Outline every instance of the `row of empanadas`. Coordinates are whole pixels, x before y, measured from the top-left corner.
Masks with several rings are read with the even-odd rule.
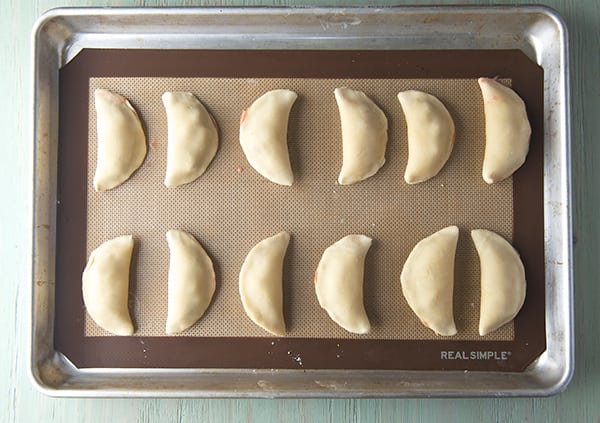
[[[91,317],[99,326],[116,335],[131,335],[134,331],[128,308],[128,294],[130,266],[134,243],[132,235],[126,235],[105,242],[91,253],[82,277],[82,288],[84,303]],[[318,301],[327,311],[335,322],[351,332],[366,333],[369,329],[369,322],[364,309],[362,297],[363,269],[364,258],[371,242],[370,238],[362,235],[350,235],[331,246],[325,252],[315,276],[315,284]],[[198,241],[188,233],[172,230],[166,234],[170,252],[170,260],[168,276],[168,313],[166,327],[166,334],[178,333],[192,326],[206,311],[215,291],[215,275],[212,262]],[[289,232],[281,232],[260,242],[250,250],[242,266],[239,276],[239,291],[244,310],[252,321],[267,331],[277,336],[285,336],[286,331],[283,310],[283,262],[290,238]],[[338,295],[342,290],[346,296]]]
[[[132,235],[126,235],[105,242],[91,253],[82,276],[83,299],[89,314],[98,325],[115,335],[131,335],[134,331],[128,308],[128,292],[131,260],[134,244]],[[216,288],[215,274],[212,261],[198,241],[191,234],[171,229],[166,235],[170,253],[170,261],[168,275],[168,314],[166,324],[166,334],[173,334],[183,331],[191,326],[204,314],[210,303]],[[273,237],[263,240],[250,251],[241,269],[239,280],[239,290],[243,306],[248,316],[257,324],[266,330],[278,336],[285,336],[285,324],[283,316],[283,297],[282,282],[283,260],[290,237],[288,233],[282,232]]]
[[[507,178],[524,163],[528,150],[531,131],[523,101],[513,90],[492,79],[480,78],[479,83],[483,94],[486,126],[486,145],[482,175],[486,182],[493,183]],[[343,185],[353,184],[374,175],[385,164],[385,155],[388,138],[388,121],[382,110],[363,92],[346,88],[335,88],[334,93],[339,110],[342,133],[343,160],[338,182]],[[247,110],[243,112],[240,127],[240,141],[249,162],[258,172],[273,182],[284,185],[292,185],[293,177],[287,146],[287,127],[290,110],[297,97],[296,93],[288,90],[274,90],[263,95]],[[455,127],[452,117],[440,100],[428,93],[412,90],[399,93],[398,97],[407,122],[409,156],[404,178],[407,183],[412,184],[425,181],[437,175],[449,158],[455,141]]]
[[[97,134],[98,138],[97,163],[93,183],[96,191],[104,191],[117,187],[127,180],[141,165],[146,155],[146,139],[139,116],[127,99],[120,95],[104,89],[96,89],[95,94],[95,104],[97,115]],[[164,183],[168,188],[191,182],[202,175],[214,157],[218,147],[218,133],[215,121],[200,101],[192,93],[180,92],[166,92],[162,97],[167,116],[168,136],[167,167]]]
[[[403,268],[401,275],[402,290],[409,305],[424,325],[440,335],[449,336],[457,333],[453,315],[454,259],[459,233],[457,226],[449,226],[420,241],[412,250]],[[513,319],[522,307],[525,298],[526,284],[524,267],[519,255],[509,242],[496,233],[486,230],[478,229],[470,232],[480,259],[481,283],[481,292],[479,334],[483,336],[497,329]]]
[[[168,146],[165,185],[171,187],[189,183],[202,175],[215,156],[218,146],[218,130],[214,118],[193,94],[185,92],[165,92],[162,98],[168,121]],[[94,187],[98,192],[111,189],[123,183],[141,166],[146,154],[146,140],[139,117],[129,102],[123,96],[99,88],[94,92],[97,115],[98,151]],[[278,88],[264,94],[242,113],[240,120],[240,144],[248,161],[255,170],[269,180],[280,185],[292,185],[294,179],[287,144],[287,134],[289,115],[297,96],[296,92]],[[479,78],[483,98],[486,127],[486,144],[482,175],[486,182],[493,183],[507,178],[524,163],[528,151],[531,129],[522,99],[511,89],[492,79]],[[334,93],[340,115],[343,152],[343,160],[338,182],[343,185],[353,184],[374,175],[384,165],[388,134],[388,121],[382,110],[362,92],[346,88],[335,88]],[[444,105],[434,95],[412,90],[397,94],[407,122],[409,155],[404,178],[407,183],[412,184],[430,179],[440,171],[450,156],[455,141],[455,127],[452,117]]]
[[[453,312],[454,261],[459,232],[457,226],[449,226],[419,242],[411,252],[403,268],[400,279],[403,293],[409,305],[425,326],[441,335],[450,336],[457,334]],[[315,286],[319,303],[334,321],[349,332],[364,334],[370,330],[370,323],[363,304],[363,288],[364,260],[372,240],[365,235],[348,235],[325,250],[315,276]],[[479,334],[484,336],[512,320],[524,304],[526,285],[524,267],[516,250],[498,234],[487,230],[478,229],[470,232],[480,259],[481,277],[481,294]]]
[[[453,313],[454,261],[459,232],[455,225],[441,230],[418,243],[411,252],[403,268],[400,279],[403,293],[409,305],[426,327],[441,335],[448,336],[457,334]],[[314,277],[316,295],[320,305],[339,326],[352,333],[363,334],[370,332],[370,324],[364,305],[363,295],[364,261],[373,240],[365,235],[348,235],[327,248],[324,252]],[[512,320],[524,304],[526,285],[524,267],[517,252],[504,238],[488,230],[478,229],[470,232],[480,259],[481,277],[481,295],[479,333],[484,336]],[[283,259],[289,240],[289,234],[283,232],[259,243],[249,254],[240,273],[240,291],[246,312],[254,322],[275,335],[282,336],[286,333],[282,305],[282,271]]]
[[[131,258],[134,246],[134,241],[132,235],[126,235],[105,242],[91,253],[82,276],[82,289],[84,303],[91,317],[99,326],[116,335],[132,335],[134,330],[128,309],[128,296]],[[168,314],[166,324],[166,333],[171,334],[180,332],[190,327],[203,315],[210,303],[216,287],[215,275],[212,261],[198,241],[191,235],[181,231],[172,230],[167,232],[166,236],[170,252],[170,261],[168,275]]]
[[[482,172],[483,179],[489,184],[503,180],[511,176],[525,161],[529,148],[531,129],[524,102],[512,89],[493,79],[479,78],[478,82],[481,90],[484,104],[486,143]],[[444,105],[435,97],[429,94],[417,91],[408,91],[397,94],[407,121],[409,154],[405,177],[406,183],[417,183],[429,179],[437,174],[449,158],[455,140],[455,130],[453,120]]]
[[[363,287],[364,261],[372,239],[363,235],[348,235],[332,245],[325,250],[315,273],[314,281],[317,299],[321,307],[326,310],[333,321],[349,332],[364,334],[370,330],[370,324],[363,303]],[[283,310],[283,298],[282,281],[283,261],[290,237],[287,232],[282,232],[258,243],[250,252],[245,260],[240,273],[239,282],[240,293],[245,311],[252,321],[267,331],[278,336],[284,336],[286,331]]]
[[[322,308],[326,310],[332,320],[349,332],[362,334],[370,331],[370,324],[363,303],[363,286],[364,260],[372,240],[365,235],[348,235],[326,249],[316,271],[314,280],[317,299]],[[278,336],[284,336],[286,331],[283,310],[283,296],[282,281],[283,261],[290,238],[288,232],[282,232],[258,243],[246,257],[239,276],[239,289],[245,311],[252,321],[267,331]]]
[[[457,226],[449,226],[420,241],[413,249],[406,261],[400,277],[402,290],[408,304],[424,325],[440,335],[451,336],[457,333],[453,315],[454,259],[459,232]],[[363,294],[364,260],[373,240],[365,235],[348,235],[327,248],[323,254],[314,277],[316,295],[320,305],[339,326],[352,333],[363,334],[370,331],[370,323],[364,307]],[[89,314],[98,325],[117,335],[132,335],[133,327],[128,310],[128,292],[130,265],[134,242],[129,234],[107,241],[91,253],[82,277],[83,298]],[[524,268],[517,251],[499,235],[487,230],[473,230],[471,234],[480,258],[481,276],[480,335],[483,336],[497,329],[514,318],[524,303],[526,286]],[[170,230],[166,235],[170,251],[170,261],[168,277],[168,314],[166,326],[166,334],[178,333],[192,326],[207,310],[215,290],[215,275],[212,262],[198,241],[188,233]],[[258,243],[247,255],[239,275],[239,291],[244,310],[250,319],[260,327],[277,336],[285,336],[286,330],[283,309],[283,263],[290,238],[289,232],[281,232]]]

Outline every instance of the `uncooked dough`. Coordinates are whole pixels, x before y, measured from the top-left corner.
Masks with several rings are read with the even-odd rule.
[[[482,229],[472,230],[471,235],[480,259],[481,277],[481,298],[480,311],[479,334],[484,336],[509,322],[517,315],[525,301],[526,287],[525,270],[519,255],[512,245],[502,237],[494,232]]]
[[[276,336],[285,336],[286,329],[283,312],[283,294],[282,279],[284,257],[290,240],[290,235],[286,232],[281,232],[271,237],[263,240],[253,247],[247,256],[242,266],[239,277],[239,289],[242,303],[246,313],[254,323]]]
[[[170,253],[170,259],[168,275],[168,315],[166,325],[166,334],[172,334],[181,332],[190,327],[204,314],[210,303],[216,289],[216,279],[212,261],[201,245],[191,234],[176,230],[169,230],[166,235]]]
[[[402,291],[409,305],[424,325],[432,330],[438,335],[451,336],[457,333],[453,315],[453,298],[454,276],[455,254],[459,231],[456,226],[449,226],[421,240],[412,250],[403,268],[401,275]]]
[[[275,183],[288,186],[292,185],[294,179],[290,161],[287,143],[287,137],[289,114],[297,96],[295,92],[285,89],[276,89],[266,93],[259,98],[246,110],[242,114],[240,120],[240,143],[248,161],[255,170],[269,180]]]
[[[131,258],[134,245],[134,241],[132,235],[126,235],[104,242],[91,253],[82,276],[82,290],[84,303],[89,314],[97,325],[114,334],[126,336],[133,334],[134,330],[128,308],[128,294]]]
[[[362,92],[348,88],[335,88],[334,93],[338,105],[341,122],[343,157],[342,167],[338,179],[339,184],[348,185],[361,181],[377,173],[385,162],[385,155],[388,138],[388,123],[385,114],[373,101]]]
[[[95,94],[95,104],[97,115],[97,135],[98,141],[96,170],[93,180],[95,191],[104,191],[117,187],[127,180],[142,164],[146,155],[146,140],[140,120],[137,113],[127,99],[120,95],[104,89],[96,89]]]
[[[493,79],[485,78],[479,78],[479,83],[482,93],[484,105],[486,142],[482,174],[484,180],[489,184],[503,180],[511,176],[525,162],[529,147],[531,128],[524,102],[512,89]]]
[[[408,144],[408,161],[404,176],[405,181],[410,184],[422,182],[434,177],[444,166],[451,154],[455,139],[455,127],[452,117],[442,102],[433,95],[419,91],[412,90],[398,93],[398,97],[404,113],[407,126]]]
[[[165,92],[162,97],[167,116],[168,130],[168,145],[166,174],[164,182],[167,187],[173,187],[192,182],[204,173],[216,154],[218,146],[218,130],[214,119],[199,100],[192,94],[188,92]]]
[[[315,275],[314,279],[317,298],[321,307],[326,310],[332,320],[349,332],[363,334],[370,332],[370,323],[363,302],[363,286],[365,258],[372,241],[369,237],[362,235],[348,235],[327,248],[324,252]]]

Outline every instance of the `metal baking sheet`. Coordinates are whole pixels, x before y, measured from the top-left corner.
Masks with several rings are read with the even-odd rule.
[[[573,370],[570,196],[568,65],[566,31],[561,19],[551,10],[538,7],[446,7],[418,8],[305,9],[62,9],[51,11],[40,18],[34,29],[34,118],[35,164],[34,263],[32,283],[32,322],[30,372],[35,385],[45,393],[58,396],[156,396],[199,397],[232,396],[267,397],[355,397],[523,395],[548,395],[565,389]],[[74,365],[56,346],[62,343],[56,339],[56,267],[58,176],[62,169],[58,159],[61,140],[59,136],[60,108],[59,84],[60,70],[87,49],[167,51],[181,50],[240,51],[366,51],[492,51],[519,50],[543,69],[543,244],[545,292],[545,350],[525,371],[384,370],[390,367],[373,365],[363,371],[332,368],[295,369],[280,367],[274,369],[227,366],[223,368],[119,366],[82,367]]]

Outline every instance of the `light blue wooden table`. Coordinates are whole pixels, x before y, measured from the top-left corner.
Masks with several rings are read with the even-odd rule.
[[[549,0],[544,3],[555,8],[565,19],[570,30],[572,99],[575,260],[576,370],[574,378],[566,392],[552,398],[433,400],[195,400],[151,399],[51,399],[37,392],[28,381],[26,368],[29,280],[31,237],[32,138],[30,132],[31,117],[30,92],[30,30],[36,18],[47,9],[60,6],[99,6],[292,5],[292,0],[260,1],[206,1],[198,3],[172,0],[120,1],[59,1],[44,0],[32,1],[0,0],[0,180],[2,184],[2,206],[0,212],[0,339],[3,344],[0,348],[0,421],[37,422],[57,422],[244,421],[270,422],[277,421],[441,421],[600,422],[600,282],[598,267],[600,263],[600,97],[600,0]],[[303,0],[302,5],[363,5],[361,1],[321,1]],[[374,3],[379,5],[408,3],[390,0]],[[439,1],[418,3],[454,3]]]

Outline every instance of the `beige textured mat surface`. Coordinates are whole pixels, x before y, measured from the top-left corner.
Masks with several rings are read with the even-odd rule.
[[[136,240],[130,294],[130,308],[138,336],[163,336],[167,313],[167,279],[169,252],[164,233],[171,228],[192,232],[213,259],[217,276],[217,290],[205,317],[181,335],[223,337],[270,336],[245,316],[238,293],[238,272],[247,253],[258,241],[286,229],[292,236],[284,264],[284,305],[289,337],[385,339],[441,339],[419,322],[402,295],[400,281],[402,266],[416,242],[445,226],[455,224],[461,229],[456,258],[454,312],[459,334],[451,339],[472,340],[481,339],[477,333],[479,310],[479,262],[468,231],[484,227],[511,239],[513,225],[512,180],[489,186],[481,177],[485,136],[482,99],[476,80],[423,79],[365,80],[307,79],[148,78],[91,78],[89,86],[89,137],[87,219],[87,254],[106,240],[124,234],[133,234]],[[350,335],[331,321],[316,299],[312,277],[325,248],[349,233],[363,233],[374,239],[366,261],[364,290],[366,307],[373,329],[368,335]],[[92,179],[96,163],[96,119],[92,95],[95,88],[107,88],[128,97],[143,121],[148,141],[148,154],[142,167],[124,184],[108,192],[94,192]],[[219,126],[220,144],[216,156],[204,175],[190,185],[167,189],[163,183],[166,165],[167,137],[166,115],[160,98],[164,90],[193,92],[214,116]],[[289,88],[300,94],[290,114],[288,143],[295,180],[293,187],[277,186],[259,175],[247,162],[238,141],[240,113],[266,91],[277,88]],[[388,118],[389,136],[385,166],[372,178],[349,187],[336,184],[342,158],[340,119],[332,90],[340,85],[362,90],[382,108]],[[445,104],[454,119],[457,132],[455,148],[447,164],[436,177],[419,185],[407,185],[403,178],[407,157],[406,124],[396,93],[409,89],[419,89],[435,95]],[[483,339],[513,340],[513,328],[511,323]],[[85,336],[109,336],[86,315]]]

